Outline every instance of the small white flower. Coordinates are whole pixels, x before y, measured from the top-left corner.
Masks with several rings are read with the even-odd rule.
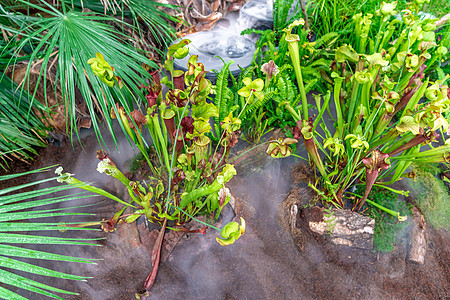
[[[114,176],[118,175],[118,170],[114,167],[112,166],[110,162],[111,162],[109,158],[105,158],[98,163],[97,170],[100,173],[104,173],[110,176],[116,177]]]
[[[69,173],[63,173],[65,174],[60,174],[60,177],[57,178],[57,180],[59,183],[63,183],[65,182],[69,183],[73,181],[71,179],[74,179],[70,176],[74,175]],[[70,182],[68,181],[70,180]]]
[[[97,170],[100,173],[105,173],[108,169],[109,171],[110,165],[110,160],[107,158],[105,158],[98,163]]]
[[[55,170],[55,174],[56,174],[60,176],[62,175],[63,167],[61,166],[59,167]]]

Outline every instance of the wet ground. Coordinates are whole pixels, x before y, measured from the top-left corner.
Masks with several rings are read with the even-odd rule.
[[[437,231],[428,226],[429,247],[425,264],[419,265],[405,261],[406,245],[399,245],[393,253],[386,254],[344,247],[332,246],[313,236],[303,236],[303,252],[278,220],[279,211],[291,189],[304,189],[301,184],[292,184],[290,177],[296,160],[274,160],[259,171],[255,170],[243,176],[236,176],[229,185],[233,192],[240,201],[236,209],[237,215],[244,217],[247,223],[247,232],[233,246],[222,247],[214,240],[219,233],[210,229],[206,235],[193,234],[181,237],[180,241],[160,267],[159,273],[149,299],[446,299],[450,298],[449,286],[449,234],[445,231]],[[73,290],[81,294],[64,299],[136,299],[134,293],[140,291],[145,278],[151,269],[150,258],[151,243],[148,239],[150,232],[141,225],[122,225],[115,233],[90,232],[81,236],[104,237],[99,247],[54,247],[50,250],[58,253],[102,259],[95,265],[39,263],[44,266],[67,272],[94,277],[86,282],[72,282],[51,279],[51,283],[57,287]],[[67,171],[88,182],[96,181],[98,185],[112,191],[118,188],[112,184],[107,176],[101,176],[96,171],[97,160],[94,154],[98,147],[95,139],[87,139],[84,145],[85,152],[78,146],[72,151],[67,142],[60,146],[51,145],[42,151],[34,167],[38,167],[61,163]],[[134,155],[126,143],[122,141],[120,154],[113,150],[111,156],[119,166],[125,166],[127,160]],[[95,219],[111,217],[117,206],[107,200],[102,204],[91,208],[99,214]],[[18,291],[32,299],[41,298]],[[29,168],[18,164],[16,171]],[[299,197],[303,197],[305,193],[299,192]],[[45,282],[44,278],[33,278]],[[94,203],[99,199],[90,199]]]

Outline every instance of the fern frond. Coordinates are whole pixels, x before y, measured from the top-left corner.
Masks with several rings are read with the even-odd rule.
[[[246,28],[248,29],[244,29],[240,34],[242,35],[257,34],[264,34],[270,30],[259,30],[252,28]]]
[[[279,6],[279,1],[281,0],[277,0],[273,1],[273,26],[274,30],[276,30],[278,29],[277,25],[279,21],[278,22],[279,18],[278,14]]]
[[[290,100],[290,105],[293,107],[297,107],[297,104],[301,102],[301,95],[299,94],[296,95],[298,96],[293,97],[291,101]]]
[[[317,69],[318,68],[311,67],[310,66],[302,68],[302,73],[303,77],[308,77],[321,78],[321,74],[320,73]]]
[[[292,102],[292,99],[296,98],[296,94],[298,94],[297,90],[294,84],[290,78],[288,74],[283,74],[283,75],[279,77],[278,81],[277,86],[280,96],[283,100],[284,101]]]
[[[245,121],[252,113],[264,105],[268,101],[273,98],[274,94],[276,94],[276,91],[272,89],[267,92],[265,92],[264,98],[262,101],[257,98],[253,98],[253,102],[248,104],[244,110],[241,115],[241,120]]]
[[[328,68],[330,65],[330,61],[328,60],[323,59],[319,59],[312,62],[312,63],[307,66],[310,67],[323,66]]]
[[[335,32],[331,32],[331,33],[326,34],[317,40],[315,42],[314,48],[318,49],[321,46],[332,39],[339,36],[339,34]]]
[[[308,81],[305,86],[305,92],[308,93],[312,90],[318,81],[318,79],[313,79],[309,81]]]
[[[218,117],[214,117],[214,122],[215,122],[214,126],[217,137],[221,136],[222,129],[220,127],[220,121],[224,119],[228,111],[229,103],[232,98],[230,95],[230,90],[228,87],[228,78],[230,71],[230,65],[234,63],[234,61],[229,61],[225,63],[217,77],[215,88],[215,94],[214,103],[218,109],[219,115]]]
[[[289,12],[292,6],[293,2],[293,0],[275,0],[273,5],[274,19],[274,24],[273,26],[275,31],[279,31],[287,25],[289,18]]]
[[[292,65],[288,64],[286,64],[282,65],[280,68],[279,66],[279,71],[277,75],[277,76],[281,76],[281,74],[284,74],[286,70],[293,70],[293,69]]]
[[[229,99],[229,95],[228,90],[229,92],[228,83],[229,69],[231,65],[235,61],[227,61],[224,65],[218,75],[216,83],[216,88],[215,103],[219,111],[219,115],[218,119],[221,120],[224,118],[227,110],[227,102]]]

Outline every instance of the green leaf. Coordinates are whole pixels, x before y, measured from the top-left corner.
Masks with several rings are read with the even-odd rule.
[[[347,61],[352,62],[356,62],[359,60],[359,56],[357,52],[349,45],[344,45],[336,49],[335,58],[337,62],[341,63]]]
[[[44,290],[45,289],[50,290],[56,292],[67,294],[77,295],[76,293],[70,292],[60,289],[54,288],[44,284],[29,279],[25,277],[14,274],[0,269],[0,276],[3,283],[27,290],[56,299],[64,300],[64,299],[54,294]]]
[[[0,256],[0,263],[2,267],[6,268],[10,268],[21,271],[35,274],[39,275],[52,277],[66,279],[76,280],[81,281],[79,280],[84,280],[91,277],[73,275],[55,271],[45,268],[37,266],[31,264],[8,258]]]
[[[8,180],[22,176],[26,175],[33,174],[40,172],[47,171],[52,168],[53,168],[58,165],[54,165],[52,166],[46,167],[25,172],[13,174],[9,174],[0,176],[0,181],[7,180]]]
[[[32,231],[55,230],[59,231],[64,230],[64,231],[71,230],[97,230],[99,229],[88,228],[72,227],[68,225],[73,225],[78,223],[58,223],[60,224],[52,223],[24,223],[4,222],[0,224],[0,232],[24,231]],[[86,214],[89,215],[95,215],[93,214]],[[83,224],[82,222],[77,224]]]
[[[35,250],[28,249],[14,246],[10,245],[0,245],[0,255],[28,258],[47,260],[63,261],[68,262],[75,262],[82,263],[95,264],[94,260],[101,260],[99,259],[87,259],[56,254]]]
[[[42,236],[35,236],[22,234],[18,234],[0,233],[0,243],[11,243],[20,244],[24,243],[31,244],[38,244],[71,245],[96,245],[96,244],[85,242],[88,241],[94,241],[100,239],[91,239],[69,238],[54,237]]]
[[[89,213],[73,213],[64,211],[73,208],[79,208],[93,205],[94,204],[79,205],[72,207],[66,205],[62,206],[53,206],[45,210],[36,210],[37,207],[53,205],[73,200],[79,201],[91,196],[81,193],[57,197],[54,193],[66,191],[75,187],[69,186],[57,186],[20,193],[20,189],[34,187],[38,184],[54,180],[56,178],[49,178],[1,190],[0,195],[0,264],[4,269],[0,269],[0,299],[24,299],[23,297],[5,289],[2,285],[6,284],[53,298],[62,299],[61,297],[53,293],[76,294],[28,279],[9,271],[13,270],[62,279],[84,280],[88,277],[68,274],[40,267],[28,262],[17,261],[12,257],[18,257],[30,259],[40,259],[84,263],[96,263],[92,259],[73,257],[24,248],[26,244],[49,245],[85,245],[100,246],[95,242],[100,238],[90,238],[86,239],[66,237],[60,237],[68,234],[66,230],[99,230],[90,228],[73,227],[84,223],[75,222],[65,223],[54,222],[55,217],[85,215],[94,215]],[[41,169],[12,175],[0,176],[0,180],[5,180],[21,176],[34,174],[48,170],[48,168]],[[59,236],[40,236],[43,231],[61,232]],[[48,222],[33,223],[32,219],[48,218]],[[29,200],[39,196],[38,200],[31,201]],[[39,233],[33,235],[28,233],[32,231]],[[45,199],[49,194],[55,196]],[[20,244],[21,247],[15,246],[10,244]]]
[[[56,179],[56,177],[52,178],[49,178],[24,184],[18,186],[7,188],[0,190],[0,196],[4,194],[10,193],[20,189],[22,189],[36,185],[51,181]],[[1,200],[0,202],[1,204]]]
[[[34,197],[36,197],[47,193],[33,193],[23,193],[30,196],[27,197],[22,194],[16,194],[16,198],[10,197],[3,197],[0,201],[0,213],[26,209],[29,208],[33,208],[50,204],[53,204],[65,201],[81,199],[86,198],[94,197],[97,195],[86,195],[86,193],[81,193],[73,194],[73,197],[63,196],[51,198],[40,200],[26,202],[22,202],[21,199],[26,199],[28,200]],[[54,192],[58,192],[60,190],[67,190],[65,189],[55,189]],[[4,205],[14,202],[21,202],[16,204]]]
[[[192,106],[192,117],[195,119],[201,119],[208,122],[211,117],[217,117],[219,116],[217,107],[212,103],[207,103],[205,100],[205,102],[197,104]]]
[[[28,299],[21,296],[4,288],[0,286],[0,298],[3,299],[7,299],[24,300],[28,300]]]
[[[125,220],[127,223],[131,223],[137,220],[142,214],[143,213],[136,213],[134,214],[133,214],[127,217]]]

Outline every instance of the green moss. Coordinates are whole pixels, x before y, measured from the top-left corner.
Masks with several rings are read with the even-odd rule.
[[[127,161],[127,163],[130,167],[130,172],[134,174],[136,174],[140,173],[145,176],[151,174],[151,170],[142,152],[138,152],[138,154]],[[156,152],[155,148],[151,145],[150,147],[146,148],[147,153],[150,159],[154,164],[154,166],[157,166],[159,161]]]
[[[416,181],[408,180],[408,186],[415,201],[418,207],[423,214],[427,222],[437,229],[443,229],[450,230],[450,197],[448,189],[443,182],[438,176],[441,172],[438,164],[413,164],[413,170],[416,174]]]
[[[368,205],[368,209],[364,213],[375,220],[374,236],[373,241],[373,248],[375,251],[390,252],[394,249],[394,244],[397,242],[401,242],[397,238],[399,232],[403,231],[408,225],[408,221],[404,222],[400,222],[397,218],[375,207]],[[411,215],[410,210],[405,202],[398,199],[398,195],[385,189],[375,186],[370,193],[368,198],[376,203],[393,210],[400,212],[401,215]],[[360,194],[364,192],[364,187],[359,187],[356,193]]]
[[[426,173],[430,173],[431,175],[435,176],[441,173],[442,171],[440,167],[439,169],[439,164],[435,163],[415,163],[411,166],[413,167],[413,171],[420,174]]]
[[[130,168],[130,172],[135,173],[136,173],[141,169],[143,165],[147,164],[147,163],[144,156],[140,151],[138,154],[129,161]]]

